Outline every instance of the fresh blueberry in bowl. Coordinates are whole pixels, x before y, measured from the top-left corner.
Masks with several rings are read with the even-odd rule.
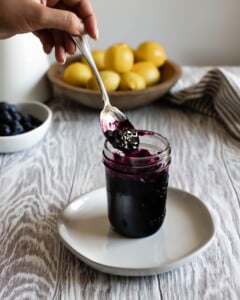
[[[2,123],[0,123],[0,136],[7,136],[11,135],[11,129],[9,125]]]
[[[11,131],[12,135],[22,134],[22,133],[26,132],[24,127],[23,126],[20,122],[16,120],[17,121],[13,121],[11,124]]]
[[[32,146],[38,142],[43,138],[50,126],[52,117],[52,113],[50,108],[46,105],[42,103],[33,101],[25,101],[27,102],[16,103],[0,102],[0,153],[9,153],[23,150]]]
[[[0,123],[3,124],[8,124],[13,121],[13,118],[11,114],[8,110],[3,110],[1,111],[0,112]]]
[[[1,128],[0,132],[0,136],[18,135],[34,129],[42,124],[42,121],[36,117],[29,113],[24,115],[22,112],[18,111],[17,106],[17,105],[5,102],[0,102],[0,124]]]
[[[14,121],[20,121],[23,117],[23,116],[20,112],[16,111],[12,111],[12,109],[9,110],[11,114]],[[16,107],[15,104],[14,107]]]
[[[0,112],[3,111],[5,111],[9,109],[10,105],[9,103],[5,102],[0,102]]]

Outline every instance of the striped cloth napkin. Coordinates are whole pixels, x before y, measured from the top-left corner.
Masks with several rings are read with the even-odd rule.
[[[240,139],[240,77],[224,68],[208,69],[203,75],[202,72],[194,72],[194,68],[183,68],[183,75],[172,89],[167,97],[167,100],[178,105],[183,105],[191,109],[215,118],[219,120],[225,127],[235,138]],[[196,67],[195,71],[197,71]]]

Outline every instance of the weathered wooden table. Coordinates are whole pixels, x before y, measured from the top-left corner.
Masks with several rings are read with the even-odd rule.
[[[120,277],[101,273],[87,266],[66,249],[60,241],[57,230],[57,217],[61,210],[73,199],[82,194],[104,185],[105,181],[102,160],[102,148],[104,139],[99,126],[99,115],[97,111],[83,107],[76,103],[56,99],[47,103],[53,109],[53,121],[50,131],[42,142],[30,149],[14,154],[0,155],[0,299],[149,299],[240,299],[240,141],[233,139],[225,129],[214,119],[159,102],[126,113],[137,128],[147,129],[159,132],[169,139],[172,149],[172,159],[169,185],[190,192],[203,200],[211,211],[216,227],[216,235],[210,247],[191,262],[170,272],[150,277]],[[187,76],[195,76],[199,68],[187,68]],[[233,69],[240,73],[239,68]]]

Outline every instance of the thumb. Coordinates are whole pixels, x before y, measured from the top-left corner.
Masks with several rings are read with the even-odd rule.
[[[83,34],[85,31],[84,25],[78,17],[77,15],[72,12],[65,10],[58,9],[42,6],[41,7],[41,11],[39,15],[38,22],[38,29],[55,29],[67,32],[71,34],[76,35]]]

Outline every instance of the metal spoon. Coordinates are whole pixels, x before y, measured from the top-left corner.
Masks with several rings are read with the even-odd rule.
[[[104,134],[111,143],[117,148],[123,151],[130,151],[136,149],[138,146],[139,139],[138,138],[137,132],[126,116],[116,107],[111,105],[108,95],[92,56],[90,48],[87,39],[86,35],[76,36],[71,35],[71,37],[82,54],[84,56],[93,72],[98,83],[104,105],[103,109],[100,113],[100,122],[102,130]],[[118,131],[117,136],[114,132]]]

